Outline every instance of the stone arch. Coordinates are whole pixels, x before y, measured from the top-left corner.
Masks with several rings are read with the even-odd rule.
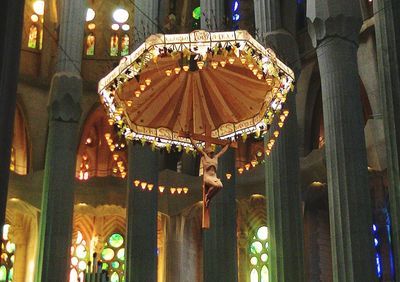
[[[14,123],[13,136],[11,157],[10,168],[11,170],[20,175],[27,175],[28,173],[30,150],[27,125],[26,125],[24,112],[22,106],[17,102],[14,119]]]

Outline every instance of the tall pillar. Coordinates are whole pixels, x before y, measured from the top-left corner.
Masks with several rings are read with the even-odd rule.
[[[219,160],[219,165],[217,174],[220,178],[223,184],[223,188],[211,201],[210,209],[211,213],[210,218],[211,225],[210,229],[203,231],[203,276],[205,282],[226,281],[234,282],[238,281],[237,250],[236,198],[235,187],[236,180],[235,165],[235,153],[233,149],[229,149]],[[228,172],[233,175],[229,180],[225,177]]]
[[[39,259],[36,280],[41,282],[52,281],[68,281],[69,276],[70,252],[72,229],[76,156],[76,151],[78,140],[78,124],[81,112],[80,101],[82,90],[82,79],[80,75],[84,23],[85,15],[85,1],[77,0],[60,1],[60,27],[57,60],[57,69],[51,83],[48,106],[49,116],[49,124],[43,185],[39,243]]]
[[[284,127],[280,129],[280,134],[270,155],[266,157],[265,172],[266,198],[267,204],[267,222],[270,233],[269,268],[271,281],[304,281],[303,227],[301,201],[301,189],[299,179],[299,153],[297,116],[296,111],[295,93],[289,93],[285,107],[291,111],[286,119]],[[294,71],[297,77],[299,75],[300,65],[297,43],[294,37],[283,25],[281,19],[281,5],[286,1],[266,0],[257,0],[254,5],[256,18],[265,19],[256,23],[256,29],[261,31],[259,38],[265,44],[275,47],[279,58],[288,64]],[[285,9],[285,13],[290,14],[290,10],[296,11],[296,3],[292,1],[291,9]],[[265,139],[265,143],[276,129],[272,127]]]
[[[361,21],[359,0],[310,0],[307,4],[307,14],[309,21],[309,32],[317,53],[321,78],[325,136],[325,147],[327,170],[331,241],[333,272],[333,281],[376,281],[371,228],[372,224],[372,214],[367,172],[367,162],[363,121],[359,82],[357,59],[358,39]]]
[[[135,48],[142,44],[144,40],[152,34],[158,33],[161,29],[159,23],[158,15],[159,7],[159,0],[135,0],[134,19],[135,39],[134,48]]]
[[[0,226],[0,230],[5,223],[5,217],[7,197],[10,166],[11,148],[13,132],[13,126],[16,102],[20,51],[24,5],[24,1],[5,0],[2,9],[3,13],[0,19],[0,26],[2,27],[0,33],[0,137]]]
[[[170,216],[168,227],[167,226],[168,231],[167,242],[166,241],[167,255],[166,257],[167,261],[167,277],[166,281],[168,282],[183,281],[185,276],[185,271],[182,266],[184,265],[183,256],[184,239],[185,221],[185,217],[181,215]]]
[[[224,1],[218,0],[200,0],[201,14],[201,28],[205,30],[212,31],[219,31],[225,29],[225,14]]]
[[[157,208],[159,161],[159,155],[157,151],[153,152],[150,146],[142,146],[137,143],[129,143],[128,160],[129,166],[127,190],[127,232],[126,236],[127,240],[126,251],[126,266],[125,281],[138,282],[146,281],[147,282],[157,282]],[[143,191],[141,187],[135,187],[134,180],[140,180],[154,185],[151,191]]]
[[[400,2],[396,0],[374,0],[375,27],[376,38],[380,93],[382,98],[384,127],[386,144],[389,185],[390,215],[393,223],[392,228],[392,242],[396,268],[396,277],[400,277],[400,224],[397,224],[400,220],[400,152],[399,148],[400,142],[400,116],[397,114],[400,109],[400,69]]]

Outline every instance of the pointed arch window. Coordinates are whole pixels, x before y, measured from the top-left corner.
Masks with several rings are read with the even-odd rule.
[[[102,269],[107,271],[111,282],[118,282],[125,281],[124,275],[125,267],[125,241],[123,236],[119,233],[113,233],[108,239],[104,246],[104,247],[101,253]]]
[[[110,41],[110,56],[118,56],[119,48],[119,38],[117,34],[115,34],[111,36]]]
[[[128,34],[124,34],[121,39],[121,56],[125,56],[129,55],[129,49],[130,39]]]
[[[37,26],[34,24],[33,23],[30,27],[29,31],[28,46],[29,48],[36,49],[37,46],[38,30]]]
[[[268,252],[269,248],[269,236],[268,227],[264,226],[260,226],[256,231],[251,239],[249,247],[249,258],[250,280],[252,282],[269,282],[269,271],[267,265],[269,261],[269,256]]]
[[[96,38],[93,32],[91,32],[87,35],[86,40],[86,52],[85,52],[87,56],[93,56],[95,53],[95,48]]]
[[[8,235],[10,227],[10,225],[6,224],[5,224],[3,228],[1,244],[0,277],[0,281],[4,281],[6,282],[10,281],[14,281],[14,271],[15,251],[16,247],[15,245],[10,239]]]

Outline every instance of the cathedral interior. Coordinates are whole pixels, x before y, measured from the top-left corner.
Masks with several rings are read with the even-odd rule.
[[[73,282],[93,281],[182,282],[186,281],[229,282],[263,282],[336,281],[341,282],[398,281],[400,274],[400,157],[397,144],[400,140],[400,116],[395,114],[400,108],[400,0],[28,0],[22,1],[5,0],[0,25],[0,224],[2,228],[0,281]],[[117,69],[152,35],[194,34],[199,30],[210,32],[246,32],[259,43],[260,48],[270,48],[294,74],[293,88],[283,107],[271,121],[267,131],[233,136],[235,146],[221,156],[217,173],[224,186],[210,203],[210,229],[202,228],[203,207],[202,186],[203,165],[200,154],[181,146],[156,147],[145,139],[127,140],[110,116],[98,82]],[[246,107],[246,99],[228,103],[205,101],[213,110],[210,118],[219,117]],[[232,92],[252,93],[252,82],[231,82],[214,86]],[[165,95],[153,93],[153,103],[169,103]],[[155,108],[158,120],[169,119],[162,111]],[[157,83],[148,79],[142,90]],[[213,77],[207,84],[217,83]]]

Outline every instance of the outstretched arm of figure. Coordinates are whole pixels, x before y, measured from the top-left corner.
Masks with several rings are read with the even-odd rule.
[[[216,154],[215,158],[219,158],[220,157],[226,152],[230,145],[230,143],[226,144],[221,150],[221,151]]]
[[[190,140],[194,148],[203,155],[206,156],[206,154],[201,147],[198,146],[194,140],[190,137]]]

